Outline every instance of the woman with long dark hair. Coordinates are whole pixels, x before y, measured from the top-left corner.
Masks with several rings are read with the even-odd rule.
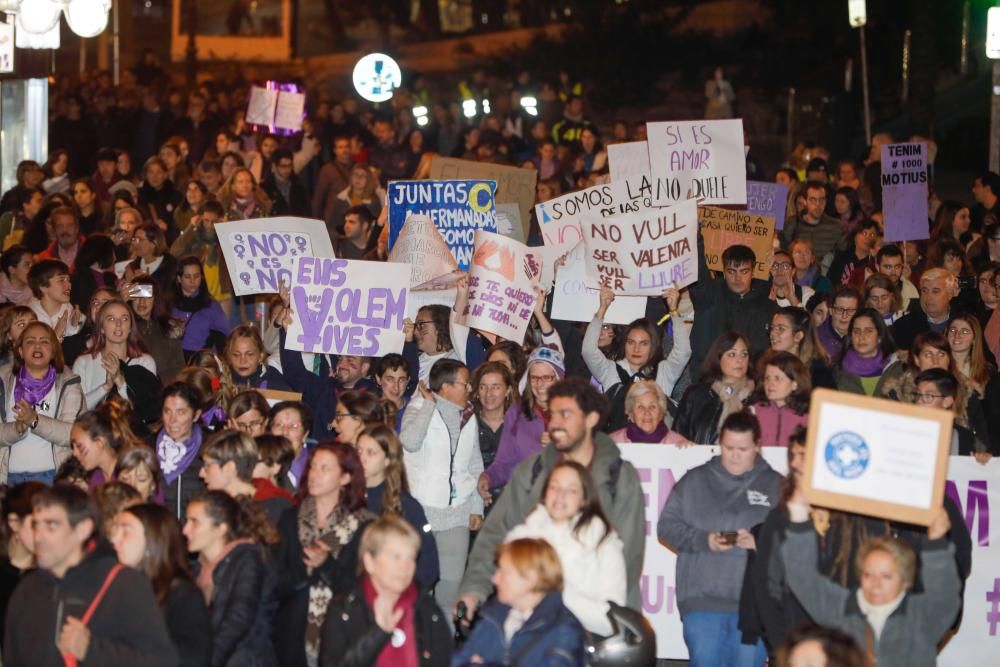
[[[276,542],[275,530],[249,497],[234,498],[221,491],[208,491],[193,500],[186,509],[186,519],[183,530],[189,551],[198,555],[195,580],[208,606],[212,629],[211,666],[216,667],[275,667],[286,664],[277,660],[272,637],[274,610],[275,576],[267,546]]]
[[[479,366],[474,372],[471,382],[472,387],[471,404],[478,421],[480,453],[482,454],[484,469],[491,465],[496,456],[502,434],[505,415],[512,405],[518,402],[518,394],[511,372],[506,365],[500,362],[487,361]]]
[[[119,405],[113,402],[104,402],[94,410],[85,412],[79,416],[73,424],[71,433],[73,454],[88,475],[89,487],[93,489],[114,479],[119,457],[129,450],[139,447],[143,444],[129,426],[127,415],[121,410]]]
[[[171,316],[185,322],[182,346],[186,359],[202,348],[210,346],[221,350],[223,340],[230,334],[229,321],[219,303],[212,298],[206,287],[203,268],[199,259],[193,256],[187,256],[178,261],[176,268],[176,276],[169,291],[172,307]]]
[[[177,519],[170,511],[159,505],[147,503],[132,506],[120,512],[113,520],[110,538],[121,564],[139,570],[150,579],[156,599],[164,615],[168,632],[181,660],[180,667],[207,667],[210,663],[212,642],[210,618],[203,595],[194,582],[188,568],[186,547]]]
[[[811,390],[809,371],[799,358],[788,352],[768,353],[762,361],[764,369],[756,390],[747,401],[750,411],[757,416],[761,429],[760,445],[765,446],[788,446],[789,439],[796,428],[807,424]]]
[[[156,435],[153,443],[165,480],[164,494],[166,506],[180,518],[184,516],[185,508],[192,498],[205,489],[200,476],[201,462],[200,453],[205,433],[199,421],[205,400],[201,393],[191,385],[183,382],[174,382],[163,389],[162,408],[162,427]]]
[[[415,577],[423,587],[431,588],[440,575],[437,546],[429,527],[429,523],[423,508],[419,502],[410,495],[403,458],[403,449],[398,437],[391,428],[383,424],[367,426],[357,437],[356,446],[365,476],[368,509],[378,515],[399,515],[409,522],[420,535],[420,548]]]
[[[158,374],[163,381],[168,383],[173,381],[184,366],[185,361],[182,346],[182,339],[184,332],[184,321],[170,316],[169,298],[160,292],[155,280],[148,276],[140,276],[133,282],[128,295],[128,302],[134,315],[133,325],[139,333],[145,345],[155,361]]]
[[[895,345],[880,313],[873,308],[863,308],[852,317],[848,329],[847,346],[836,364],[835,373],[839,390],[871,396],[879,396],[883,394],[882,384],[903,373],[903,365],[895,356]]]
[[[729,415],[741,411],[746,400],[754,389],[754,382],[750,375],[750,356],[748,339],[738,332],[729,332],[716,338],[702,363],[699,382],[688,387],[681,400],[673,426],[676,431],[694,443],[708,444],[717,442],[722,424]]]
[[[173,283],[177,267],[177,261],[168,251],[167,237],[161,229],[152,223],[145,223],[134,230],[131,239],[134,258],[125,268],[125,281],[132,281],[141,275],[147,275],[153,278],[162,293],[166,293]]]
[[[359,541],[364,528],[375,516],[367,509],[364,469],[354,447],[345,443],[326,441],[313,448],[305,478],[299,485],[300,506],[288,510],[282,515],[278,529],[280,540],[275,551],[279,575],[275,636],[280,664],[284,667],[300,667],[317,662],[322,627],[327,607],[332,597],[350,592],[356,584]]]

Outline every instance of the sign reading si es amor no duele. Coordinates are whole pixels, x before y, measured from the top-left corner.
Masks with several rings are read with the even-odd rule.
[[[746,168],[742,119],[654,122],[647,123],[648,149],[651,177],[656,182],[662,181],[666,187],[657,188],[654,204],[658,206],[672,205],[689,197],[699,199],[701,204],[745,205],[747,201]]]
[[[535,304],[536,297],[532,283],[540,269],[534,262],[526,245],[501,235],[477,230],[475,251],[469,273],[469,301],[464,313],[464,321],[467,326],[491,332],[505,339],[519,343],[523,341]]]
[[[264,293],[277,293],[281,282],[290,285],[294,258],[303,256],[335,257],[328,231],[324,223],[320,221],[293,217],[276,217],[215,224],[215,229],[229,272],[235,295],[239,296]]]
[[[756,258],[753,278],[767,280],[769,275],[769,259],[772,248],[772,240],[774,232],[774,218],[743,211],[735,211],[713,207],[698,207],[698,217],[704,242],[706,264],[709,269],[715,271],[723,271],[722,254],[726,248],[735,245],[745,245],[752,249]]]
[[[286,338],[286,349],[315,353],[376,357],[402,352],[404,342],[403,325],[410,282],[410,266],[401,264],[307,256],[295,258],[290,294],[293,317]]]
[[[408,217],[415,214],[425,215],[433,221],[457,260],[460,270],[468,270],[475,240],[476,229],[497,232],[497,216],[495,203],[496,181],[488,180],[447,180],[443,181],[395,181],[390,183],[388,190],[389,214],[389,249],[393,247]]]
[[[594,288],[609,287],[618,295],[657,296],[672,285],[678,289],[697,281],[697,216],[695,200],[688,200],[675,206],[637,212],[609,218],[589,217],[585,224],[585,237],[588,286]]]
[[[881,146],[881,178],[886,241],[922,240],[929,238],[928,179],[927,145],[921,143],[902,143]]]

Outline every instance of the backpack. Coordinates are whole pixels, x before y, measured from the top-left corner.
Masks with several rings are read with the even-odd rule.
[[[605,395],[608,401],[609,407],[608,415],[603,430],[610,433],[626,426],[628,419],[625,409],[625,400],[629,390],[636,379],[616,363],[615,367],[619,378],[619,382],[606,390]]]

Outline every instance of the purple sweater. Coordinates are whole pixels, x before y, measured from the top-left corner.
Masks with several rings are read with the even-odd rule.
[[[207,307],[193,313],[181,310],[176,307],[172,309],[171,316],[186,321],[182,342],[182,349],[189,352],[199,350],[205,347],[211,331],[215,331],[227,337],[230,332],[229,321],[218,302],[213,300]]]
[[[506,485],[514,469],[520,462],[541,450],[541,437],[545,429],[545,420],[536,413],[533,419],[528,420],[523,413],[521,403],[519,402],[510,406],[505,415],[502,429],[502,433],[495,459],[485,472],[490,481],[490,487],[493,488]]]
[[[778,446],[787,447],[793,431],[799,426],[808,426],[808,412],[802,415],[798,415],[787,406],[781,407],[771,404],[754,404],[753,408],[761,427],[761,433],[760,446]]]

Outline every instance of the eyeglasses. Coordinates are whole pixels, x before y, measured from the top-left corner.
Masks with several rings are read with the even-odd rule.
[[[246,432],[251,432],[261,427],[265,424],[265,420],[261,419],[252,421],[242,422],[237,421],[236,423],[239,430]]]
[[[776,262],[772,264],[772,270],[777,271],[784,271],[788,270],[792,268],[792,264],[789,262]]]
[[[973,332],[970,328],[966,328],[950,327],[948,330],[948,334],[953,336],[955,335],[959,335],[963,337],[969,336],[973,334]]]
[[[422,329],[426,325],[434,323],[432,320],[418,320],[414,322],[414,329]]]
[[[930,393],[913,392],[912,396],[915,402],[920,403],[931,403],[938,399],[942,399],[946,396],[940,394]]]
[[[339,413],[334,416],[334,422],[339,422],[343,419],[350,418],[355,416],[348,413]]]
[[[472,391],[472,386],[471,382],[465,381],[467,382],[450,381],[443,384],[450,384],[456,386],[464,386],[467,390]]]
[[[839,316],[853,316],[857,312],[857,308],[846,308],[837,306],[833,306],[830,310],[835,314]]]
[[[556,375],[552,374],[547,375],[540,375],[542,376],[529,375],[529,382],[532,384],[546,384],[551,383],[556,381]]]

